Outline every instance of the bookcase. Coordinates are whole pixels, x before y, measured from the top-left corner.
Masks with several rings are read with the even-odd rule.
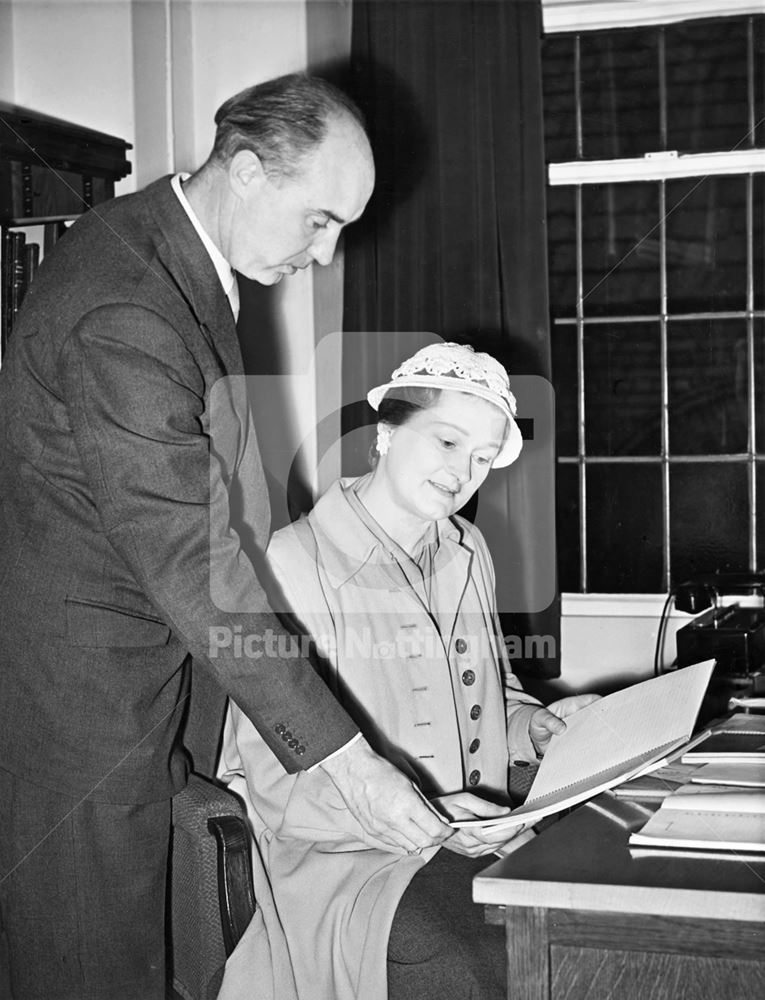
[[[0,101],[0,365],[13,329],[14,319],[40,260],[78,215],[113,196],[115,183],[132,171],[126,152],[133,147],[122,139]]]

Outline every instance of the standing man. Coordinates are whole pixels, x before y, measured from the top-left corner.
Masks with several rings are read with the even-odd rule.
[[[114,200],[81,218],[46,258],[25,299],[0,376],[0,905],[15,1000],[163,1000],[165,892],[171,796],[184,786],[188,766],[182,740],[191,674],[211,677],[245,711],[288,772],[323,765],[367,834],[408,852],[443,840],[450,832],[395,769],[373,754],[308,662],[303,660],[237,656],[237,644],[211,643],[211,634],[283,634],[232,523],[229,499],[236,490],[246,530],[264,548],[269,527],[267,494],[254,433],[245,415],[235,434],[211,447],[210,394],[223,377],[243,374],[235,327],[236,271],[267,285],[314,263],[329,264],[342,228],[360,216],[373,190],[373,159],[359,112],[343,94],[321,80],[291,75],[241,92],[218,109],[215,145],[209,159],[191,178],[164,178],[139,193]],[[211,600],[211,565],[231,601]]]

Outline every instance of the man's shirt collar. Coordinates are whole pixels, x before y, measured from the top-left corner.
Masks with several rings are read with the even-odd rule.
[[[190,173],[179,173],[172,178],[171,185],[180,202],[201,240],[214,266],[226,296],[231,298],[235,283],[235,276],[231,266],[207,234],[185,195],[181,183],[190,177]]]

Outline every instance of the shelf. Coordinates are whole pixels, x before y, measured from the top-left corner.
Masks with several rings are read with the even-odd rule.
[[[39,262],[65,231],[65,224],[72,222],[89,209],[114,197],[114,184],[132,171],[126,155],[131,146],[121,139],[0,101],[0,274],[0,363],[12,331],[16,314]],[[42,234],[23,232],[41,227]]]
[[[61,215],[33,216],[16,218],[5,220],[0,220],[0,225],[9,228],[18,228],[32,226],[38,226],[57,223],[74,221],[80,216],[76,214],[65,214]]]

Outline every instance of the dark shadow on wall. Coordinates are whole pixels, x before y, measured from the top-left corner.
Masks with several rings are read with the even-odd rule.
[[[240,311],[237,330],[243,357],[245,374],[253,375],[281,374],[283,370],[283,350],[280,344],[280,332],[276,306],[277,301],[275,288],[261,285],[238,274],[238,282],[240,301]]]
[[[279,292],[274,286],[265,286],[239,275],[238,279],[240,299],[240,313],[237,328],[242,354],[245,374],[249,377],[250,402],[258,438],[271,507],[271,530],[275,531],[289,522],[286,513],[290,507],[306,512],[313,505],[313,494],[305,476],[298,472],[289,476],[290,498],[287,497],[288,481],[283,469],[285,445],[291,444],[291,430],[296,425],[291,403],[278,379],[269,382],[266,399],[258,390],[265,384],[257,382],[260,376],[288,376],[286,336],[278,310]]]

